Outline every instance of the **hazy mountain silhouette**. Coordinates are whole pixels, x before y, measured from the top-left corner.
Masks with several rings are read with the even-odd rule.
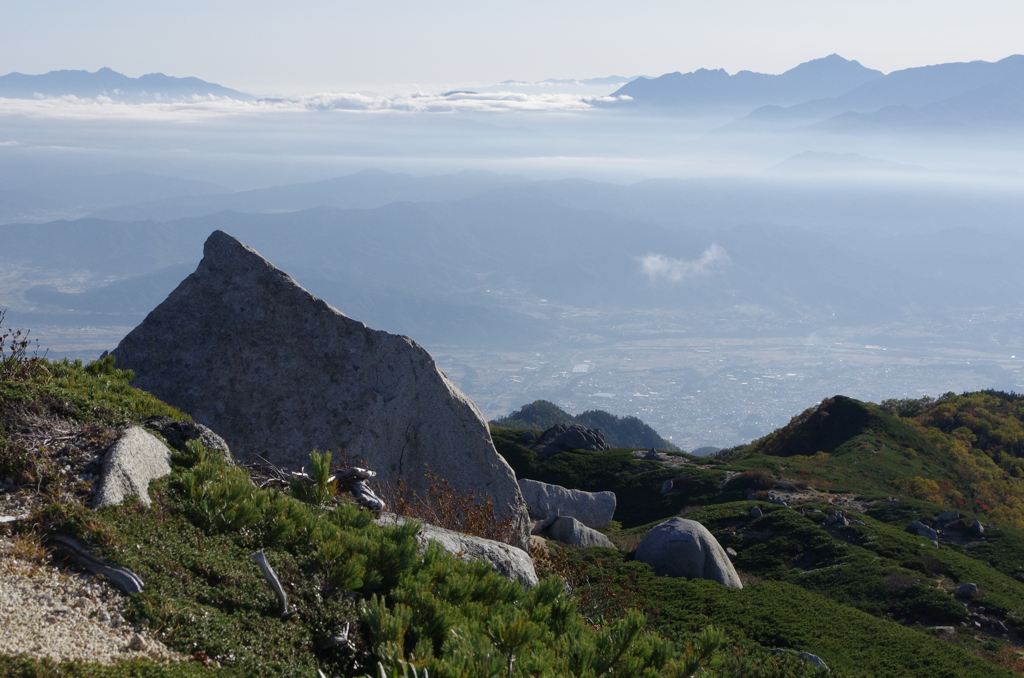
[[[526,181],[521,177],[469,170],[454,174],[421,177],[378,170],[366,170],[351,175],[320,181],[215,195],[167,197],[104,209],[93,214],[96,218],[130,221],[151,219],[164,221],[186,217],[200,216],[228,210],[250,213],[292,212],[316,207],[357,208],[373,208],[399,201],[444,201],[465,198],[499,187]]]
[[[102,290],[72,295],[41,286],[25,294],[40,312],[83,313],[117,309],[119,302],[137,310],[168,291],[175,278],[159,269],[198,262],[204,238],[216,228],[230,232],[287,269],[315,294],[375,326],[454,344],[497,342],[522,346],[543,339],[564,322],[554,304],[583,308],[619,308],[731,313],[741,304],[777,325],[825,317],[836,324],[904,319],[908,309],[973,308],[982,297],[990,308],[1017,308],[1017,263],[1024,255],[1020,237],[955,228],[922,236],[885,226],[912,218],[899,204],[863,200],[849,190],[820,206],[803,200],[780,218],[805,225],[759,225],[748,218],[711,233],[684,224],[702,222],[693,206],[674,227],[556,205],[537,193],[495,191],[472,198],[444,203],[397,203],[373,209],[340,210],[327,207],[284,214],[242,214],[230,212],[168,222],[117,222],[92,219],[0,227],[5,245],[0,257],[11,270],[74,271],[97,282],[143,275],[135,282],[115,283]],[[854,227],[823,216],[863,203],[878,223],[875,230],[861,228],[865,214],[851,216]],[[542,298],[553,305],[548,319],[523,314],[521,303],[544,315]],[[649,185],[629,188],[643,201],[657,191]],[[777,197],[781,204],[801,195],[791,191]],[[743,191],[734,186],[733,201],[742,202]],[[707,209],[723,204],[724,190]]]
[[[852,175],[863,174],[876,178],[880,173],[900,173],[925,171],[922,167],[873,158],[854,153],[841,154],[825,152],[812,152],[808,151],[795,155],[768,169],[768,173],[780,175],[809,175],[819,177],[823,174],[835,174],[847,177]]]
[[[621,106],[666,107],[678,109],[732,109],[767,104],[790,105],[816,98],[837,96],[853,88],[883,77],[883,73],[833,54],[827,57],[806,62],[779,75],[742,71],[730,76],[724,69],[709,70],[703,69],[684,74],[677,72],[650,79],[636,79],[613,92],[614,96],[628,95],[633,100],[616,104]]]
[[[56,176],[32,180],[5,179],[4,186],[0,191],[0,224],[24,221],[50,221],[62,218],[77,218],[110,206],[171,197],[186,201],[193,197],[227,192],[226,188],[207,182],[133,171],[96,175],[76,175]]]
[[[970,126],[988,127],[994,125],[1019,124],[1024,121],[1024,55],[1014,55],[996,62],[949,63],[901,70],[863,84],[836,97],[813,100],[785,108],[777,105],[767,105],[755,110],[729,127],[733,129],[780,128],[809,123],[823,123],[819,128],[834,131],[900,131],[930,129],[955,130]]]
[[[147,74],[137,78],[132,78],[116,72],[109,68],[102,68],[95,72],[80,70],[59,70],[40,75],[28,75],[15,72],[0,77],[0,98],[29,99],[43,97],[75,96],[81,98],[107,97],[115,100],[130,102],[175,101],[199,97],[214,96],[242,100],[254,100],[253,96],[193,77],[179,78],[157,73]]]

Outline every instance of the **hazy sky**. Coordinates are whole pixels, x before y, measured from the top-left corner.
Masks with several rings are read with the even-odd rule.
[[[531,80],[662,73],[703,67],[781,72],[801,62],[835,52],[884,71],[948,61],[995,60],[1024,50],[1024,2],[1017,0],[863,0],[856,2],[829,0],[584,0],[519,0],[501,3],[460,0],[302,0],[293,3],[250,0],[151,2],[144,0],[35,0],[0,0],[0,72],[38,73],[65,68],[94,70],[105,65],[132,76],[158,71],[177,76],[192,75],[257,94],[295,94],[322,91],[480,83],[512,79]]]

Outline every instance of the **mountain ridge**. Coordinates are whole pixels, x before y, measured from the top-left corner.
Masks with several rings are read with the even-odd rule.
[[[82,70],[59,70],[36,75],[13,72],[0,77],[0,98],[29,99],[45,97],[75,96],[81,98],[107,97],[119,101],[136,103],[143,102],[177,101],[212,96],[246,101],[255,100],[254,96],[194,77],[180,78],[159,73],[152,73],[133,78],[117,72],[106,66],[94,72]]]
[[[571,415],[549,401],[543,400],[536,400],[503,417],[490,421],[490,425],[507,428],[528,430],[539,429],[544,430],[556,425],[581,425],[587,428],[600,430],[611,447],[655,448],[660,450],[679,451],[678,447],[663,438],[650,426],[635,416],[620,417],[602,410],[589,410],[578,415]]]
[[[676,72],[649,79],[637,79],[616,90],[611,96],[629,96],[631,101],[615,105],[640,105],[671,108],[736,108],[756,103],[764,104],[799,103],[812,99],[838,95],[854,87],[884,76],[882,72],[866,68],[858,62],[834,54],[826,57],[805,62],[778,75],[760,73],[744,70],[730,76],[724,69],[700,69],[685,74]]]

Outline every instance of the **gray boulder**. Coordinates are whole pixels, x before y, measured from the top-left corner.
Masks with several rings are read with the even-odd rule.
[[[91,502],[93,508],[120,504],[127,496],[136,495],[145,507],[152,506],[148,490],[150,481],[167,475],[171,472],[170,463],[170,453],[166,445],[153,435],[140,427],[132,427],[125,430],[119,439],[111,447],[106,454],[98,483],[98,488]]]
[[[968,528],[967,531],[970,536],[975,537],[979,537],[983,535],[985,531],[984,527],[979,520],[974,520]]]
[[[914,521],[909,523],[905,531],[915,535],[922,536],[934,541],[938,539],[938,533],[933,529],[918,521]]]
[[[543,519],[531,521],[531,536],[535,535],[539,535],[543,533],[554,524],[554,523],[560,516],[556,511],[543,518]]]
[[[532,519],[542,520],[553,514],[574,517],[586,526],[599,530],[605,527],[613,518],[616,507],[616,497],[613,492],[607,491],[594,493],[571,489],[534,480],[520,479],[518,483]]]
[[[219,432],[240,460],[264,459],[280,467],[295,470],[307,465],[313,449],[343,450],[349,462],[374,469],[385,482],[403,481],[407,489],[424,493],[431,483],[424,470],[446,480],[454,490],[492,500],[496,508],[511,515],[520,524],[519,546],[528,549],[528,515],[512,470],[494,448],[486,422],[474,404],[445,377],[427,352],[410,338],[370,329],[314,296],[251,249],[218,230],[207,239],[201,264],[114,350],[119,368],[135,370],[134,385],[187,412],[197,421]]]
[[[526,551],[503,543],[449,530],[421,522],[418,537],[421,547],[421,552],[425,550],[428,541],[436,542],[446,551],[455,555],[464,560],[485,560],[490,562],[493,568],[498,574],[529,588],[536,586],[539,581],[532,559]],[[386,513],[376,520],[378,525],[387,526],[406,523],[407,518]]]
[[[828,516],[825,522],[827,526],[845,526],[851,523],[843,511],[839,511],[837,510]]]
[[[776,648],[770,651],[774,654],[795,654],[801,659],[810,663],[817,668],[823,668],[827,671],[829,670],[825,662],[819,657],[811,653],[797,650]]]
[[[755,520],[762,517],[763,513],[760,507],[756,506],[750,508],[750,517]]]
[[[565,516],[557,518],[548,530],[548,536],[557,541],[581,547],[599,546],[603,547],[614,548],[612,542],[602,533],[587,526],[573,517]]]
[[[972,599],[978,595],[979,589],[975,583],[966,583],[957,588],[957,595],[963,598]]]
[[[709,579],[733,588],[742,588],[742,583],[726,552],[712,534],[698,522],[682,518],[674,518],[651,529],[640,542],[636,552],[636,560],[650,564],[657,575]]]
[[[945,510],[940,513],[936,519],[936,522],[944,522],[942,523],[951,522],[960,519],[960,513],[956,510]]]

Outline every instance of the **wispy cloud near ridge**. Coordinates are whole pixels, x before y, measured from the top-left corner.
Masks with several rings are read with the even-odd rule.
[[[590,110],[597,101],[614,101],[615,97],[582,97],[577,95],[552,93],[534,94],[518,92],[494,92],[490,93],[458,92],[446,95],[419,92],[385,96],[371,96],[359,94],[320,94],[304,97],[299,100],[308,108],[339,110],[391,110],[417,112],[492,111],[571,111]]]
[[[730,259],[725,249],[713,242],[701,255],[698,259],[692,260],[672,258],[659,254],[652,253],[638,258],[643,273],[654,283],[662,279],[674,283],[678,283],[697,277],[709,275],[730,263]]]
[[[370,95],[358,93],[319,93],[292,99],[266,99],[247,101],[211,96],[198,96],[171,102],[125,103],[105,97],[87,98],[69,96],[29,99],[0,99],[0,115],[23,115],[37,117],[60,118],[191,119],[215,116],[248,115],[270,112],[326,111],[431,113],[524,111],[573,112],[591,110],[597,102],[614,101],[615,97],[584,97],[574,94],[505,92],[482,93],[458,92],[448,94],[414,92],[388,95]]]

